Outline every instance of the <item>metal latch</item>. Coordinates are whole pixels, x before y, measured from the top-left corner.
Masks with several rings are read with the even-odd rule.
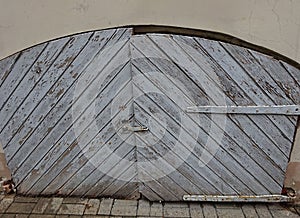
[[[124,125],[123,130],[127,131],[138,132],[144,131],[148,131],[148,127],[142,126],[125,126]]]

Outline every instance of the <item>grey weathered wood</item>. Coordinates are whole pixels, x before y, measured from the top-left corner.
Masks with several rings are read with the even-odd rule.
[[[129,108],[130,100],[127,100],[128,96],[126,97],[127,94],[126,89],[131,87],[128,85],[126,85],[127,88],[123,90],[122,94],[125,96],[121,96],[117,99],[123,100],[124,102],[121,101],[115,105],[123,106],[122,105],[128,108],[127,110],[123,111],[124,115],[120,116],[120,113],[112,114],[110,117],[110,109],[109,107],[103,111],[102,115],[97,118],[102,122],[98,122],[98,126],[100,126],[101,132],[94,132],[98,135],[89,143],[85,149],[83,149],[84,154],[80,154],[80,157],[76,158],[76,161],[70,162],[66,168],[59,173],[64,176],[65,179],[61,180],[59,175],[56,179],[56,185],[63,184],[64,181],[68,181],[68,184],[62,189],[66,191],[70,189],[68,188],[73,188],[88,175],[91,173],[91,170],[94,170],[94,167],[89,167],[89,162],[87,161],[99,152],[98,156],[99,155],[103,154],[100,158],[104,158],[106,153],[104,153],[106,148],[102,148],[96,145],[100,143],[104,144],[109,142],[107,141],[112,139],[109,138],[114,134],[114,130],[118,132],[117,128],[122,128],[122,126],[114,126],[108,123],[116,116],[119,116],[125,119],[130,120],[131,115]],[[91,128],[87,133],[93,133],[96,129]],[[71,176],[75,177],[70,179]],[[105,127],[101,129],[101,126]],[[119,137],[117,141],[120,141]],[[97,159],[97,163],[100,159]]]
[[[253,122],[253,124],[258,125],[261,129],[266,135],[266,136],[261,135],[263,136],[261,137],[268,137],[268,141],[270,138],[270,140],[274,138],[273,137],[268,135],[266,132],[271,131],[269,130],[276,131],[277,129],[277,127],[273,128],[269,125],[267,126],[263,126],[265,122],[265,121],[264,117],[255,118],[249,117],[251,121],[251,119],[261,120],[259,121]],[[193,54],[193,58],[195,58],[198,56],[197,55],[194,50],[191,49],[192,46],[186,46],[189,54]],[[290,153],[288,148],[287,151],[283,148],[281,148],[283,143],[278,143],[277,141],[278,145],[278,146],[274,148],[277,148],[282,151],[286,151],[283,155]],[[191,40],[189,40],[179,39],[179,37],[175,37],[176,41],[178,42],[184,41],[185,44],[190,43],[191,43]],[[265,143],[260,143],[263,144],[262,148],[264,148],[273,144]],[[247,121],[246,117],[241,117],[237,120],[237,124],[238,123],[240,119]],[[222,81],[225,77],[226,79],[226,75],[219,75],[219,77]],[[233,100],[237,100],[239,95],[237,94],[234,98]],[[197,59],[195,59],[201,63],[201,56]],[[211,63],[210,64],[209,68],[215,64]],[[284,137],[279,137],[279,139],[284,140]],[[243,102],[244,99],[248,97],[244,97],[244,98],[240,100]],[[280,155],[280,151],[275,151],[275,153],[279,153]],[[274,161],[276,163],[278,159],[275,158]],[[271,148],[273,149],[266,149],[272,151],[275,149]],[[245,129],[251,130],[251,128],[247,128]],[[230,90],[233,88],[231,87],[228,89]],[[236,118],[232,116],[231,116],[230,118]],[[276,134],[280,136],[281,136],[281,132],[280,134]],[[205,66],[205,64],[200,65],[203,66]],[[260,119],[264,119],[264,121],[263,121]],[[195,46],[194,44],[191,45]],[[209,71],[210,70],[206,71],[209,72]],[[286,160],[287,159],[283,160],[286,161]]]
[[[227,105],[254,105],[254,103],[241,88],[240,86],[233,81],[225,71],[210,58],[206,58],[207,54],[199,44],[193,38],[187,37],[182,37],[174,36],[174,40],[182,47],[187,44],[191,46],[185,46],[185,50],[187,50],[190,55],[194,54],[193,59],[201,64],[201,65],[210,76],[212,70],[216,74],[218,79],[223,87],[222,88],[228,97],[226,101]],[[249,118],[252,122],[260,128],[262,132],[276,144],[278,148],[283,150],[285,154],[288,154],[290,148],[288,145],[290,144],[291,138],[290,139],[283,137],[282,133],[273,123],[272,117],[262,116],[254,116]],[[273,125],[275,126],[270,129]],[[247,117],[244,118],[247,119]]]
[[[0,87],[7,77],[13,68],[16,62],[20,56],[21,54],[21,52],[12,55],[0,61],[1,62],[0,67]]]
[[[199,43],[214,59],[230,76],[244,91],[246,91],[249,98],[253,100],[255,104],[266,105],[270,105],[273,103],[271,99],[267,96],[266,96],[261,88],[256,86],[255,82],[250,78],[236,61],[231,57],[227,55],[227,53],[221,45],[217,42],[210,41],[202,39],[196,39]],[[293,129],[289,122],[288,118],[283,117],[278,119],[274,119],[274,123],[290,140],[293,136]],[[222,58],[226,55],[226,59]]]
[[[125,70],[120,72],[118,76],[116,77],[115,82],[110,83],[107,89],[100,93],[104,94],[103,95],[102,100],[102,104],[96,109],[103,114],[99,118],[95,117],[93,115],[93,111],[94,107],[90,105],[89,109],[84,112],[81,116],[86,118],[84,119],[80,119],[73,123],[73,126],[78,125],[84,131],[77,140],[80,144],[81,142],[79,149],[83,149],[86,145],[84,144],[94,137],[93,135],[97,133],[95,127],[98,126],[98,119],[102,122],[111,119],[109,108],[106,110],[107,114],[102,111],[105,107],[111,100],[116,94],[112,90],[119,87],[120,84],[126,84],[128,80],[128,72],[125,68]],[[72,144],[74,139],[74,130],[71,128],[63,138],[61,139],[62,143]],[[60,157],[56,155],[54,156],[52,155],[48,161],[54,163],[56,158]],[[67,159],[62,161],[67,165],[69,159],[65,156],[60,158],[67,158]],[[89,126],[91,127],[86,130],[84,129]],[[71,159],[73,154],[72,155],[68,155]],[[73,114],[70,110],[70,116]],[[63,150],[58,153],[65,152]],[[45,182],[48,181],[45,177]],[[97,117],[97,111],[95,115]],[[90,124],[92,121],[93,125]],[[96,120],[92,119],[96,118]],[[101,128],[101,126],[98,127]]]
[[[27,73],[30,68],[35,62],[41,53],[45,48],[47,44],[48,43],[44,44],[41,44],[25,50],[21,52],[20,56],[17,60],[17,61],[14,65],[13,69],[11,71],[7,76],[3,82],[1,86],[0,101],[0,108],[2,108],[12,92],[17,87],[19,83]]]
[[[51,113],[56,116],[60,114],[64,115],[65,111],[60,109],[61,107],[64,108],[69,109],[72,104],[72,99],[76,86],[75,82],[71,87],[66,95],[64,95],[60,102],[62,106],[58,107]],[[100,44],[100,47],[96,46],[98,43],[97,41],[93,41],[92,45],[88,48],[94,49],[92,51],[94,51],[95,52],[91,53],[91,50],[87,49],[86,52],[87,52],[93,56],[90,56],[83,53],[83,57],[85,57],[86,55],[87,60],[92,57],[96,55],[102,47],[104,45],[105,45],[108,40],[111,36],[111,34],[115,31],[111,31],[104,35],[104,36],[109,38],[107,40],[103,40],[103,44]],[[43,140],[48,140],[48,143],[47,141],[43,143],[43,145],[48,147],[49,150],[49,148],[48,144],[52,144],[51,140],[57,140],[57,138],[47,138]],[[72,121],[71,117],[72,113],[68,113],[68,117],[61,120],[67,121],[70,125]],[[48,151],[42,147],[38,150],[36,151],[40,152],[44,152],[42,153],[44,154]],[[49,124],[49,121],[51,122],[51,121],[55,123],[56,121],[55,119],[50,117],[51,120],[46,121],[46,119],[45,124]],[[80,68],[82,69],[79,68],[77,73],[80,75],[79,73],[84,69]],[[37,157],[41,157],[42,155],[41,154],[37,155],[31,154]],[[66,86],[68,81],[69,80],[65,80]],[[58,116],[56,119],[60,119]],[[60,132],[62,131],[60,130],[56,130]],[[33,164],[29,164],[30,167]],[[124,32],[123,30],[121,34]],[[97,34],[95,37],[97,38]],[[24,175],[23,172],[22,175]]]
[[[162,46],[160,47],[165,46],[166,46],[167,42],[163,41],[164,42],[159,42],[159,46]],[[143,47],[143,51],[147,50],[148,48],[146,47],[149,47],[144,45]],[[157,43],[159,40],[159,36],[157,39]],[[181,99],[181,104],[183,102]],[[203,122],[200,123],[203,124]],[[268,184],[267,181],[266,184]],[[136,42],[135,45],[137,44]],[[278,190],[279,192],[279,189]]]
[[[271,57],[254,51],[250,51],[252,54],[264,68],[269,73],[284,92],[287,96],[293,100],[296,104],[299,104],[300,100],[300,93],[299,95],[300,84],[295,81],[286,70],[280,63],[279,61],[274,59]]]
[[[37,88],[41,87],[41,83],[38,83],[43,76],[47,76],[47,72],[56,59],[67,42],[68,42],[69,38],[64,38],[57,41],[50,42],[42,53],[30,69],[18,86],[11,95],[4,106],[3,110],[7,111],[7,116],[0,120],[0,128],[4,128],[5,126],[15,113],[23,102],[27,99],[30,92],[34,92],[33,88]],[[42,84],[45,85],[45,83]],[[10,139],[10,137],[7,138]]]
[[[190,126],[194,123],[191,122],[189,126],[188,124],[187,129],[188,127],[191,128],[188,132],[193,133],[197,127],[192,128],[194,127],[192,126]],[[163,105],[164,103],[159,101],[159,99],[154,99],[153,101],[157,102],[159,105]],[[186,138],[184,143],[185,143],[189,142],[188,138]],[[208,179],[212,178],[212,176],[210,172],[210,176],[206,176],[209,178]],[[245,181],[249,180],[247,175],[245,178]],[[179,152],[179,154],[183,154],[187,152],[181,152],[183,151]],[[144,101],[144,105],[146,103],[149,103],[149,101]],[[239,178],[241,178],[241,174],[239,174]],[[185,120],[189,118],[187,117],[185,117]],[[196,163],[196,168],[198,168],[197,165]],[[137,99],[140,100],[141,100],[141,98]],[[230,163],[232,163],[231,160]],[[254,184],[253,181],[252,184]],[[221,158],[222,159],[224,156]],[[237,167],[236,165],[235,168]],[[203,138],[205,138],[204,136]]]
[[[6,147],[5,151],[7,155],[8,163],[16,153],[28,139],[34,131],[37,125],[39,125],[38,120],[35,116],[43,116],[42,111],[43,108],[41,107],[45,101],[38,107],[37,106],[46,94],[51,86],[56,86],[60,83],[55,84],[56,80],[57,81],[80,51],[85,44],[91,34],[89,33],[70,41],[67,47],[71,47],[70,49],[66,49],[56,61],[56,63],[48,70],[47,77],[45,76],[40,82],[40,86],[32,91],[27,99],[27,101],[23,103],[10,121],[5,127],[5,130],[1,134],[1,136],[5,136],[6,140],[10,139],[12,138],[9,134],[9,132],[13,132],[13,139],[9,143]],[[20,164],[21,160],[16,157],[12,160]],[[15,164],[10,165],[13,171],[17,167]],[[60,87],[58,87],[56,91],[61,91]],[[19,117],[26,117],[24,120]],[[45,89],[40,89],[41,87],[45,87]],[[38,136],[43,137],[43,134]],[[35,113],[32,113],[33,109]],[[31,119],[33,116],[35,119]],[[47,130],[49,127],[47,125]],[[26,153],[22,153],[23,155]]]
[[[88,196],[110,196],[133,199],[140,198],[139,193],[151,200],[182,200],[183,194],[223,194],[244,195],[279,194],[283,183],[284,173],[290,153],[296,121],[296,117],[276,114],[269,115],[243,114],[197,114],[185,112],[188,106],[221,106],[242,107],[269,105],[299,105],[299,70],[289,65],[245,48],[193,37],[162,34],[132,35],[130,28],[114,29],[80,34],[51,41],[26,50],[0,61],[0,93],[1,99],[0,136],[20,194],[54,194]],[[206,210],[204,204],[203,215],[216,215],[215,210]],[[235,212],[242,216],[241,209]],[[143,127],[144,131],[135,130]],[[153,211],[150,206],[150,216]],[[163,215],[162,209],[159,216]]]

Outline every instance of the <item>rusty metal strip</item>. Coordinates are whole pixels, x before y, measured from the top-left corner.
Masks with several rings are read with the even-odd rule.
[[[194,113],[205,113],[224,114],[266,114],[287,115],[300,115],[300,105],[275,105],[273,106],[197,106],[187,107],[187,112]]]
[[[248,196],[241,196],[235,195],[225,196],[205,195],[184,195],[183,198],[184,201],[196,201],[215,202],[292,202],[296,199],[294,197],[290,197],[283,195],[268,195]]]

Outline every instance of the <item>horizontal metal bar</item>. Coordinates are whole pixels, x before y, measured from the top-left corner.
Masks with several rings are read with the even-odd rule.
[[[275,105],[273,106],[196,106],[188,107],[186,111],[192,113],[205,113],[224,114],[267,114],[288,115],[300,115],[300,105]]]
[[[124,125],[123,130],[135,132],[146,131],[148,130],[148,128],[143,126],[125,126]]]
[[[295,197],[290,197],[283,195],[268,195],[248,196],[241,196],[235,195],[225,196],[205,195],[184,195],[183,198],[184,201],[195,201],[214,202],[291,202],[295,200]]]

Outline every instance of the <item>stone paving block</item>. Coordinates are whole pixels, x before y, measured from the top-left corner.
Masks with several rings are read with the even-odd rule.
[[[63,203],[57,213],[58,214],[76,215],[83,215],[85,208],[85,204],[67,204]]]
[[[241,204],[235,203],[227,203],[229,202],[223,203],[219,203],[219,202],[215,204],[214,204],[217,209],[220,208],[233,208],[231,209],[241,208]]]
[[[25,203],[13,202],[9,207],[6,212],[7,213],[13,213],[18,214],[16,213],[25,214],[30,214],[35,206],[35,203]]]
[[[149,216],[150,214],[150,202],[145,200],[140,200],[139,199],[138,204],[137,216]]]
[[[55,218],[69,218],[69,215],[55,215]]]
[[[246,218],[258,218],[258,216],[256,212],[255,207],[251,204],[243,204],[242,206],[242,210]]]
[[[16,196],[14,199],[15,202],[28,203],[34,203],[38,202],[39,198],[37,197],[30,197],[20,196]]]
[[[40,198],[36,205],[35,206],[32,212],[32,213],[36,214],[40,214],[44,213],[44,212],[49,204],[51,199],[49,198]]]
[[[15,218],[15,215],[13,214],[4,214],[0,217],[3,218]]]
[[[69,197],[68,198],[64,198],[63,203],[70,204],[87,204],[88,200],[87,198],[82,199],[84,198]]]
[[[115,199],[101,199],[100,204],[100,205],[98,213],[100,215],[110,215],[110,214],[114,200]]]
[[[165,203],[164,208],[164,217],[183,217],[190,217],[188,204],[186,203],[180,204],[182,203]]]
[[[242,209],[228,208],[217,208],[217,213],[218,217],[227,218],[237,217],[241,218],[245,217],[243,213]]]
[[[202,208],[200,204],[198,203],[191,203],[190,206],[190,214],[192,218],[204,218]]]
[[[98,199],[89,199],[86,205],[86,207],[84,213],[85,214],[96,215],[98,211],[100,204],[100,200]]]
[[[12,203],[14,200],[13,198],[3,198],[0,202],[0,213],[4,213],[7,209]]]
[[[265,204],[255,204],[255,208],[260,218],[272,218],[272,216],[270,212]]]
[[[157,202],[153,202],[150,208],[150,216],[155,216],[153,217],[157,216],[162,217],[163,215],[163,208],[162,204]]]
[[[39,214],[32,214],[28,217],[31,218],[55,218],[55,215],[51,215]]]
[[[51,199],[47,207],[44,212],[46,214],[56,214],[60,207],[63,201],[63,198],[51,198]]]
[[[28,218],[29,216],[29,214],[17,214],[16,213],[15,218]]]
[[[217,218],[217,215],[216,210],[213,204],[208,203],[204,203],[202,204],[203,208],[202,207],[203,211],[203,214],[205,218]]]
[[[270,211],[270,212],[273,216],[274,217],[281,217],[296,218],[296,217],[299,218],[299,215],[296,213],[294,213],[286,209],[273,209],[268,211]]]
[[[137,214],[137,200],[120,200],[116,199],[114,203],[112,208],[111,215],[115,215],[120,216],[118,215],[125,216],[136,216]]]

